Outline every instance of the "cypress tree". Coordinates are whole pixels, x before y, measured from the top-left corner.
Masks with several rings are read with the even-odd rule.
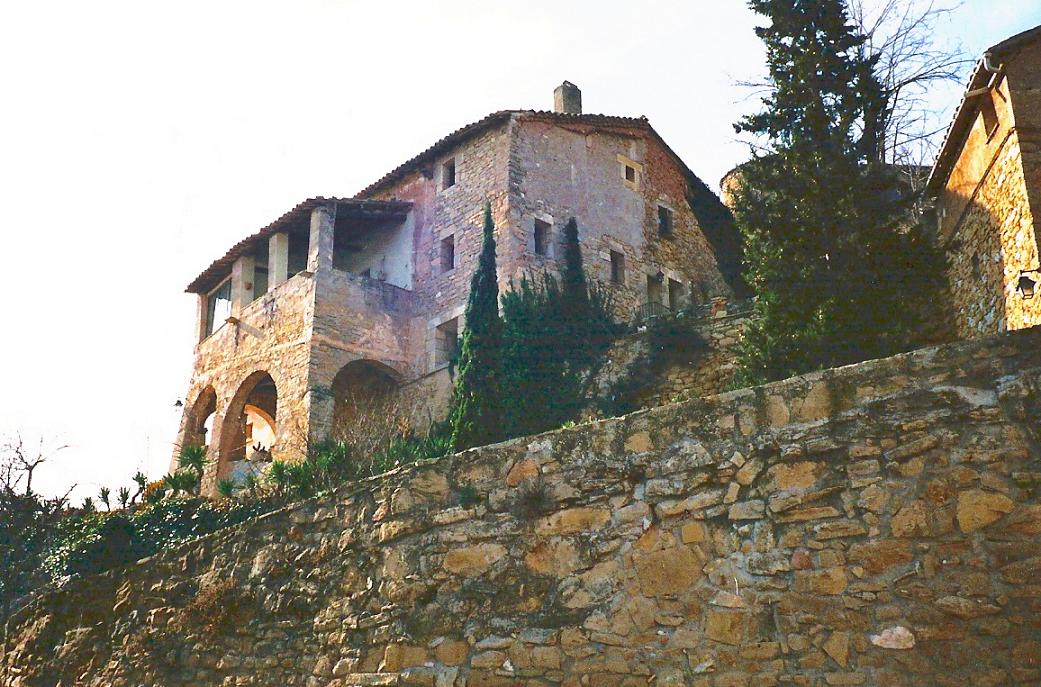
[[[590,303],[581,253],[578,240],[578,229],[576,220],[573,216],[566,224],[563,231],[564,263],[562,274],[562,313],[565,323],[570,324],[586,320],[589,314]]]
[[[755,135],[765,151],[742,167],[742,182],[735,196],[734,216],[743,238],[748,280],[757,297],[753,322],[745,333],[740,363],[740,382],[754,384],[817,369],[888,355],[910,347],[923,326],[921,301],[937,294],[938,254],[920,231],[910,230],[905,220],[910,199],[901,199],[893,174],[875,161],[872,115],[884,108],[882,89],[874,74],[875,58],[865,58],[860,48],[865,39],[851,27],[843,0],[751,0],[750,7],[770,21],[755,32],[766,43],[770,82],[764,110],[735,124],[735,130]]]
[[[502,352],[502,323],[499,313],[495,238],[490,203],[486,202],[484,210],[483,242],[477,268],[471,280],[470,292],[465,312],[465,326],[451,413],[452,443],[455,450],[460,451],[472,447],[496,442],[504,437],[501,396]]]

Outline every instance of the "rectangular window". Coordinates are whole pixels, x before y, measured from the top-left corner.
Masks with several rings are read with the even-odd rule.
[[[209,336],[222,326],[231,314],[231,278],[227,279],[207,296],[207,303],[205,336]]]
[[[673,311],[677,311],[686,305],[684,295],[684,287],[682,283],[672,279],[668,279],[668,286],[669,306]]]
[[[998,127],[999,122],[992,94],[988,93],[982,96],[981,108],[981,112],[987,137],[992,136]]]
[[[458,318],[454,318],[437,326],[435,332],[435,365],[438,367],[448,364],[457,357],[458,349],[459,345]]]
[[[455,250],[454,235],[441,239],[440,248],[440,263],[442,273],[450,271],[455,268]]]
[[[456,182],[456,164],[454,158],[447,161],[442,164],[442,183],[441,188],[444,190],[454,186]]]
[[[671,236],[673,232],[673,211],[667,207],[659,206],[658,209],[658,231],[660,236],[665,237]]]
[[[663,292],[662,283],[655,275],[647,275],[647,302],[654,304],[663,304]]]
[[[548,251],[550,230],[550,224],[546,222],[536,219],[534,223],[534,250],[535,254],[544,256],[548,255]]]
[[[637,179],[637,172],[634,166],[629,165],[625,165],[624,172],[625,180],[632,183],[636,183]]]
[[[611,274],[611,282],[615,284],[623,284],[625,278],[624,255],[621,253],[613,250],[610,252]]]

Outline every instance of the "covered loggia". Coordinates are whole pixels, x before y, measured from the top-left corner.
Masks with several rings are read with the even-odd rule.
[[[277,421],[278,394],[274,379],[265,371],[257,371],[247,377],[241,384],[228,406],[221,429],[221,440],[220,461],[217,472],[217,480],[230,479],[240,483],[248,473],[259,471],[259,465],[270,460],[270,452],[274,445],[278,429]]]

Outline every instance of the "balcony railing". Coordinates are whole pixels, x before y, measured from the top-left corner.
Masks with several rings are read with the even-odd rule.
[[[672,313],[671,309],[665,304],[658,302],[648,302],[641,305],[636,309],[635,317],[636,323],[643,323],[656,318],[669,315]]]

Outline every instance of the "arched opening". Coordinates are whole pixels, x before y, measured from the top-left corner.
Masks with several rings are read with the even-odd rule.
[[[374,414],[385,418],[388,412],[392,412],[391,405],[398,387],[397,374],[390,368],[377,362],[368,360],[357,360],[347,364],[334,377],[331,388],[334,401],[332,436],[336,438],[343,438],[344,434],[354,431],[356,425],[367,422],[368,416]]]
[[[230,479],[241,485],[248,474],[258,473],[266,462],[270,461],[272,449],[277,435],[277,417],[278,395],[274,380],[267,372],[259,371],[250,375],[242,384],[229,405],[222,426],[220,460],[217,472],[217,480]]]
[[[183,445],[199,445],[208,447],[212,433],[214,416],[216,409],[217,396],[214,388],[208,385],[198,396],[186,411],[183,440]]]

